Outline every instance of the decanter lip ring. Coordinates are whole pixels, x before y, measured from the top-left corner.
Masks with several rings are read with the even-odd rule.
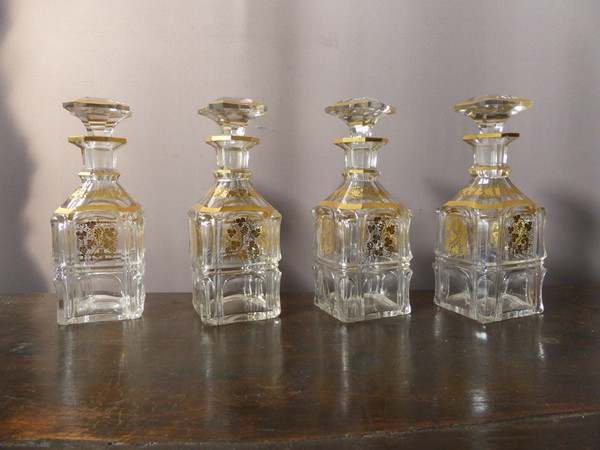
[[[500,138],[507,137],[517,139],[515,138],[521,137],[519,133],[510,132],[512,133],[487,133],[468,135],[463,136],[462,140],[466,141],[479,139],[492,138]]]
[[[346,169],[342,172],[343,174],[348,173],[361,173],[374,174],[378,174],[380,170],[376,169]]]
[[[212,172],[215,173],[234,173],[247,174],[251,174],[252,172],[251,170],[245,169],[218,169]]]
[[[227,141],[241,141],[252,142],[256,144],[260,142],[259,138],[247,136],[222,135],[213,135],[215,136],[210,136],[204,140],[208,143],[212,142]]]
[[[88,176],[92,175],[109,176],[121,176],[120,172],[114,171],[91,170],[83,170],[78,173],[78,176]]]
[[[334,144],[346,143],[363,142],[382,142],[386,145],[388,143],[388,139],[384,138],[372,137],[346,137],[342,138],[339,138],[334,140]]]
[[[113,142],[123,144],[127,143],[126,138],[122,138],[103,136],[70,136],[67,141],[71,143],[84,142]]]

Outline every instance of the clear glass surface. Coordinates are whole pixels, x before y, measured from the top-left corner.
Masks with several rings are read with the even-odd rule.
[[[145,220],[141,207],[125,191],[118,182],[119,174],[116,170],[116,149],[125,143],[125,139],[112,137],[113,128],[117,123],[130,115],[128,106],[111,100],[85,98],[62,105],[73,114],[81,119],[89,132],[88,136],[69,137],[70,142],[78,146],[82,152],[84,167],[79,175],[83,183],[55,212],[51,219],[53,246],[53,262],[56,272],[54,281],[58,300],[57,322],[62,325],[99,321],[133,319],[142,316],[145,298],[144,275],[145,268],[143,235]]]
[[[223,134],[209,137],[207,141],[217,152],[217,167],[214,184],[201,201],[189,210],[191,268],[193,281],[193,304],[202,321],[209,325],[217,325],[274,318],[280,314],[280,272],[277,267],[280,259],[280,232],[281,216],[258,192],[250,182],[251,173],[248,169],[249,150],[259,142],[257,138],[245,136],[245,128],[249,120],[266,114],[266,107],[249,99],[236,99],[227,98],[217,100],[199,110],[199,114],[210,118],[220,125]]]
[[[394,108],[372,99],[359,98],[338,102],[328,107],[325,111],[343,120],[350,127],[351,137],[338,139],[334,142],[345,151],[346,168],[343,173],[344,181],[330,196],[313,209],[314,236],[313,255],[313,266],[315,278],[315,305],[342,322],[353,322],[394,316],[410,313],[409,294],[409,284],[412,273],[409,264],[412,257],[408,237],[411,215],[409,210],[394,200],[378,181],[377,152],[388,140],[371,137],[372,128],[381,116],[394,113]]]
[[[545,210],[516,188],[508,178],[510,170],[507,164],[507,145],[518,137],[518,133],[503,133],[504,121],[513,115],[531,106],[532,101],[508,96],[489,96],[470,100],[456,106],[455,110],[476,120],[481,133],[463,137],[474,149],[474,164],[470,170],[472,180],[455,196],[437,211],[435,257],[435,304],[483,323],[494,322],[543,312],[542,295],[542,284],[545,273],[543,261],[546,256],[544,241]]]

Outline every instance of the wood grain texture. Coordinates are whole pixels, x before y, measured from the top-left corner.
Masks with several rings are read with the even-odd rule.
[[[0,445],[94,446],[103,443],[233,445],[240,448],[255,447],[317,448],[326,445],[358,447],[432,446],[452,443],[459,447],[533,447],[560,443],[574,447],[600,445],[600,289],[549,287],[544,291],[545,315],[483,325],[433,306],[431,291],[411,292],[413,312],[410,316],[344,325],[314,307],[310,294],[283,295],[281,318],[264,322],[213,327],[203,326],[192,309],[190,294],[148,294],[144,316],[134,321],[57,327],[54,294],[0,296]]]

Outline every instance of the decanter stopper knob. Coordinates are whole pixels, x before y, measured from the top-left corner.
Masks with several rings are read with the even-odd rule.
[[[208,105],[198,110],[198,114],[209,118],[216,122],[221,128],[223,135],[240,136],[245,136],[245,128],[250,120],[266,114],[267,110],[266,106],[256,102],[251,99],[241,99],[224,97],[209,103]]]
[[[490,133],[502,133],[505,121],[516,114],[531,107],[533,101],[522,98],[511,96],[491,96],[477,97],[468,100],[455,106],[455,111],[463,114],[471,118],[477,122],[481,134]]]
[[[341,119],[348,125],[350,129],[351,137],[371,137],[372,129],[381,116],[395,114],[395,108],[375,99],[363,98],[356,98],[337,102],[325,108],[325,112]]]
[[[130,108],[128,105],[109,99],[105,99],[85,97],[74,101],[63,103],[63,107],[81,120],[88,131],[89,136],[93,136],[100,137],[100,136],[111,137],[115,126],[121,121],[127,118],[131,115]]]

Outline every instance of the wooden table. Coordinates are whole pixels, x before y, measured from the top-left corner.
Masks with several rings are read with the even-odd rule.
[[[272,321],[216,327],[203,326],[192,309],[190,294],[149,294],[142,320],[57,327],[53,294],[0,296],[0,444],[78,448],[121,443],[149,446],[168,443],[171,449],[194,443],[209,447],[221,444],[236,448],[405,447],[511,448],[600,447],[600,288],[547,287],[543,295],[547,312],[541,316],[512,320],[485,326],[433,306],[431,291],[412,292],[413,312],[410,316],[344,325],[312,306],[311,294],[284,295],[282,317]]]

